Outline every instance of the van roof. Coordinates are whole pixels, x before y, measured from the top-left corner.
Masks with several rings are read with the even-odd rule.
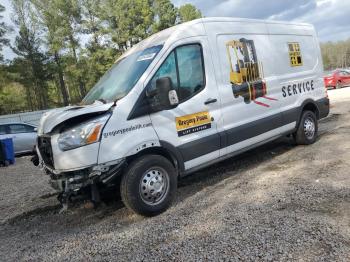
[[[132,53],[143,50],[147,48],[152,46],[164,44],[171,36],[181,35],[182,36],[186,35],[191,36],[191,34],[194,30],[193,30],[198,24],[202,24],[221,22],[231,22],[254,23],[276,24],[281,25],[290,25],[308,27],[314,28],[311,24],[303,23],[288,22],[284,21],[267,20],[251,19],[243,18],[221,17],[207,17],[197,19],[174,26],[156,33],[138,43],[121,56],[118,60],[122,59]],[[201,33],[197,30],[195,35],[201,35]],[[201,29],[198,26],[197,29]],[[202,34],[204,34],[203,30]]]
[[[273,20],[252,19],[245,18],[231,17],[230,17],[205,17],[207,18],[202,18],[194,20],[192,21],[194,21],[198,20],[204,22],[202,23],[211,22],[238,22],[257,23],[278,24],[293,25],[311,26],[311,24],[305,23],[300,23],[283,21]]]

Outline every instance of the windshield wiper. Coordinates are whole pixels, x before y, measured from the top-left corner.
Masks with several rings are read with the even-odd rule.
[[[100,99],[95,100],[101,102],[104,104],[106,104],[108,102],[104,99],[100,98]]]
[[[113,106],[114,106],[118,105],[116,104],[117,102],[118,101],[122,98],[116,98],[114,101]]]

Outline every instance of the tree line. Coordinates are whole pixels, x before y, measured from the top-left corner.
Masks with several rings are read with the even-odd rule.
[[[24,0],[11,0],[13,26],[6,25],[3,21],[4,6],[0,5],[0,115],[3,114],[52,108],[78,103],[124,51],[150,35],[174,25],[202,17],[201,11],[189,3],[176,8],[169,0]],[[350,67],[350,39],[346,41],[321,43],[321,47],[325,71],[343,67]],[[3,54],[3,49],[7,45],[17,56],[11,61],[5,61]],[[15,40],[11,45],[9,38],[15,36]]]
[[[150,35],[174,25],[202,17],[200,10],[190,4],[183,5],[178,8],[173,5],[170,0],[19,0],[11,0],[13,10],[12,17],[14,26],[6,25],[3,21],[4,6],[0,5],[0,115],[17,112],[38,110],[63,106],[78,103],[124,51]],[[8,45],[17,56],[11,61],[5,61],[2,49]],[[10,45],[9,36],[16,34],[14,43]]]
[[[335,43],[333,42],[322,43],[321,48],[324,66],[325,70],[330,70],[338,68],[350,68],[350,39],[349,39],[345,41],[340,41]]]

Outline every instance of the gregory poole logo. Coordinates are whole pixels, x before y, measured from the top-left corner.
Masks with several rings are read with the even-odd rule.
[[[206,111],[193,114],[192,114],[179,117],[176,117],[176,126],[177,132],[179,137],[211,128],[211,119],[210,114],[208,111]]]

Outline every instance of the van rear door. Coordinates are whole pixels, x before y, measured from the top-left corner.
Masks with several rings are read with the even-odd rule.
[[[179,103],[175,108],[161,111],[151,114],[152,123],[158,135],[161,142],[164,141],[177,148],[178,152],[182,155],[186,170],[219,157],[220,147],[220,137],[217,131],[219,121],[221,113],[217,87],[212,67],[212,63],[206,37],[195,37],[188,38],[184,41],[177,41],[164,56],[165,58],[153,76],[148,82],[146,89],[151,89],[155,84],[157,79],[164,77],[169,77],[178,95]]]

